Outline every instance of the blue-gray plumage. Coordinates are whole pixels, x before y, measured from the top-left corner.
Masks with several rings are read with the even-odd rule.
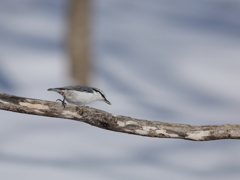
[[[62,103],[65,108],[65,99],[69,104],[84,105],[90,103],[94,101],[103,101],[110,105],[112,104],[106,99],[106,98],[105,94],[100,89],[92,87],[76,85],[74,86],[69,86],[57,88],[51,88],[47,90],[50,91],[54,91],[62,95],[64,99],[63,100],[57,99],[62,102]]]

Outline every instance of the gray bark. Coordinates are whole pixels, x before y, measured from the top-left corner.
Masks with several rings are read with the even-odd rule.
[[[226,124],[222,125],[200,126],[195,126],[184,124],[168,123],[156,121],[141,120],[125,116],[114,115],[104,111],[84,106],[67,105],[63,110],[62,103],[42,100],[19,97],[7,94],[0,93],[0,109],[19,113],[30,114],[35,115],[44,116],[74,120],[86,123],[104,129],[119,132],[131,134],[151,137],[166,138],[175,138],[189,140],[199,141],[203,141],[223,139],[240,139],[240,125],[234,125]]]

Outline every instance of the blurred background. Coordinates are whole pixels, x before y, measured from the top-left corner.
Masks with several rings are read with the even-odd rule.
[[[85,84],[97,87],[104,91],[112,106],[99,101],[89,105],[117,115],[124,115],[144,119],[196,125],[240,124],[240,108],[240,4],[240,0],[203,0],[199,1],[185,0],[81,0],[0,0],[0,92],[27,97],[54,101],[61,97],[57,93],[47,92],[48,88],[79,84]],[[0,179],[8,180],[79,179],[98,180],[102,179],[131,180],[160,179],[209,180],[215,179],[222,180],[228,179],[235,180],[240,179],[240,143],[236,140],[224,140],[205,142],[196,142],[180,140],[150,138],[106,131],[86,124],[68,120],[19,114],[0,110]]]

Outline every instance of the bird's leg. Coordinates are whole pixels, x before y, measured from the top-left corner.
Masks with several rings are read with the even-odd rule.
[[[64,99],[63,100],[59,99],[55,100],[58,101],[62,102],[62,106],[64,109],[66,104],[65,101],[66,97],[64,96],[63,95]]]

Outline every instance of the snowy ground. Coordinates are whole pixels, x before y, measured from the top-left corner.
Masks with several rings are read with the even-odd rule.
[[[240,85],[239,81],[240,73],[240,2],[236,0],[219,0],[197,1],[185,0],[179,1],[175,0],[94,0],[92,4],[92,55],[94,62],[94,67],[92,77],[92,85],[98,87],[104,91],[113,105],[109,106],[101,102],[94,102],[91,106],[116,114],[129,116],[143,119],[199,125],[224,124],[240,124]],[[240,145],[237,140],[224,140],[208,142],[193,142],[180,140],[160,139],[147,138],[107,131],[81,123],[67,120],[33,116],[0,111],[0,178],[5,180],[80,179],[98,180],[102,179],[133,180],[158,179],[211,180],[215,179],[222,180],[228,179],[238,180],[240,176],[240,160],[239,155]],[[52,92],[46,92],[47,88],[68,85],[73,83],[69,76],[69,66],[64,45],[66,34],[67,12],[67,0],[9,0],[0,2],[0,91],[11,94],[22,96],[55,101],[60,96]]]

